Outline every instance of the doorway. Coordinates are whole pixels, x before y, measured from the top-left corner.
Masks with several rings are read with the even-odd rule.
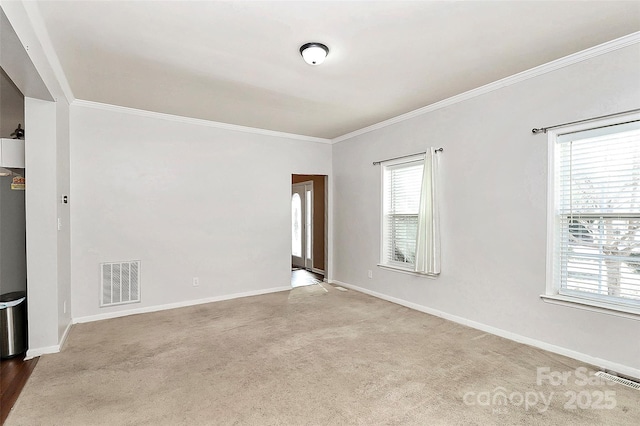
[[[309,285],[323,281],[325,274],[325,265],[327,241],[326,225],[327,221],[326,184],[326,175],[297,175],[293,174],[292,178],[291,191],[291,248],[292,286]]]

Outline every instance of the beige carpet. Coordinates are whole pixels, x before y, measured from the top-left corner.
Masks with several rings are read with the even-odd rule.
[[[430,425],[548,424],[567,425],[637,425],[640,418],[640,391],[618,385],[580,383],[582,363],[494,336],[352,291],[344,292],[325,284],[298,288],[291,291],[73,326],[63,353],[43,356],[9,417],[6,425],[303,425],[383,424]],[[567,383],[553,387],[546,378],[569,373]],[[540,385],[536,384],[538,367],[548,368]]]

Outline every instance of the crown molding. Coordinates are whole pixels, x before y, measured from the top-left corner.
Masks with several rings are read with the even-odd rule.
[[[640,31],[639,31],[587,49],[510,76],[423,107],[395,117],[331,139],[331,143],[337,143],[348,140],[363,134],[399,123],[430,112],[453,105],[502,88],[569,66],[629,46],[640,43]]]
[[[219,122],[182,116],[139,109],[84,100],[75,99],[71,106],[85,107],[146,117],[201,126],[209,127],[240,132],[268,136],[284,138],[308,142],[331,144],[331,139],[322,138],[302,135],[249,127]]]

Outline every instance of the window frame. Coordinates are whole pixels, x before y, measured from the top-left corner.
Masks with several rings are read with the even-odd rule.
[[[630,113],[608,118],[599,119],[561,127],[547,131],[548,139],[547,206],[547,233],[546,280],[545,293],[540,296],[543,300],[551,303],[589,310],[633,319],[640,320],[640,307],[607,301],[606,298],[590,298],[585,295],[561,293],[561,282],[557,279],[556,266],[559,261],[557,257],[558,249],[561,243],[558,230],[560,226],[556,209],[559,194],[556,190],[559,177],[556,170],[558,140],[561,136],[595,129],[614,126],[640,120],[640,113]]]
[[[380,213],[380,239],[379,262],[376,266],[386,269],[398,272],[421,276],[426,276],[426,275],[415,272],[415,263],[408,267],[403,266],[400,262],[394,263],[389,263],[385,258],[385,244],[386,224],[385,220],[386,176],[387,170],[392,167],[404,164],[421,162],[424,170],[425,154],[418,154],[394,160],[391,160],[381,163],[381,171],[380,180],[381,184],[380,191],[381,196]]]

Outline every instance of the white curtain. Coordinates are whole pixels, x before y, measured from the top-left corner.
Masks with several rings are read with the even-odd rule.
[[[430,147],[427,151],[425,157],[418,218],[418,233],[416,243],[416,251],[415,272],[431,275],[438,275],[440,272],[440,246],[439,223],[437,192],[438,160],[439,155],[436,152],[434,147]]]

